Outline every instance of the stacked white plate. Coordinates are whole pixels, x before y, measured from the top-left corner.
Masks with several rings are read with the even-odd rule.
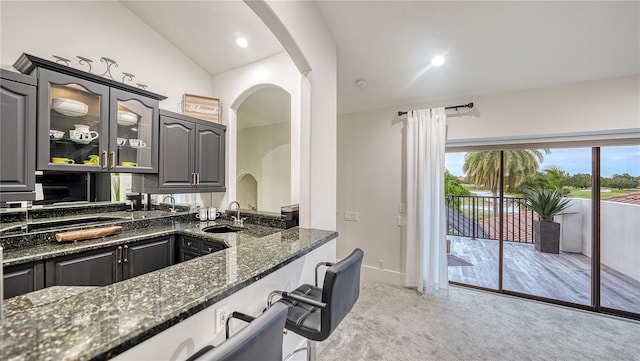
[[[136,124],[138,120],[138,115],[132,112],[124,111],[118,111],[117,116],[117,123],[120,125],[126,126],[130,126]]]
[[[78,117],[86,115],[88,111],[88,105],[82,102],[76,100],[65,98],[52,98],[52,109],[61,114],[72,117]]]

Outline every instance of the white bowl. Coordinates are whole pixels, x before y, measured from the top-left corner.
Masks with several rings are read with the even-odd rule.
[[[88,111],[88,105],[82,102],[76,100],[65,98],[52,98],[52,109],[61,114],[72,117],[78,117],[86,115]]]
[[[58,140],[62,139],[65,133],[62,131],[51,129],[50,132],[50,139]]]
[[[132,112],[124,111],[118,111],[117,116],[117,123],[120,125],[128,126],[136,124],[138,120],[138,115]]]

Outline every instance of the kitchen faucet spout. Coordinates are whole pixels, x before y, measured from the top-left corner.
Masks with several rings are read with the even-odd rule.
[[[236,204],[237,207],[236,212],[236,216],[234,217],[232,216],[234,223],[235,226],[243,226],[243,221],[240,217],[240,205],[238,201],[234,201],[229,204],[229,210],[232,210],[232,205]]]
[[[167,196],[163,199],[163,201],[164,203],[167,199],[168,198],[172,201],[172,205],[171,210],[170,209],[171,214],[176,214],[177,212],[175,208],[175,202],[176,204],[175,198],[171,195]]]

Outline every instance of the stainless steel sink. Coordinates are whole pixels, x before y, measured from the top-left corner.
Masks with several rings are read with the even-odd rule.
[[[239,227],[223,224],[219,224],[221,225],[214,225],[203,228],[202,231],[209,233],[223,233],[236,232],[240,231],[244,229],[243,227]]]

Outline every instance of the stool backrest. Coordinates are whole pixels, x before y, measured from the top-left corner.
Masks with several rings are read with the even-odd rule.
[[[322,311],[321,316],[321,332],[324,338],[328,337],[352,308],[359,296],[360,284],[360,272],[364,254],[362,250],[357,248],[348,256],[327,269],[324,280],[323,287],[322,301],[328,305],[327,309]]]
[[[282,303],[275,303],[275,304],[237,333],[224,342],[219,346],[214,348],[197,358],[197,361],[231,361],[248,360],[281,361],[283,357],[282,347],[283,345],[283,331],[288,311],[288,307]]]

